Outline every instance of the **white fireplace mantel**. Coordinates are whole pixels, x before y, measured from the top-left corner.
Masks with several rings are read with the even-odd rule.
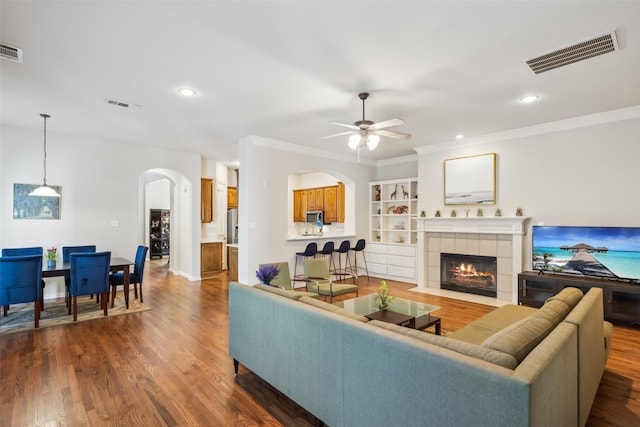
[[[437,218],[417,217],[416,221],[417,237],[417,253],[418,287],[432,287],[439,286],[439,272],[432,272],[433,277],[438,276],[437,285],[435,280],[429,280],[429,273],[426,265],[427,261],[427,234],[432,233],[471,234],[486,235],[490,234],[497,235],[510,235],[511,244],[510,269],[510,283],[501,293],[504,300],[517,304],[517,274],[523,269],[523,243],[530,217],[461,217]],[[483,255],[481,252],[476,255]]]
[[[416,220],[417,232],[440,232],[463,233],[480,233],[501,234],[524,235],[526,232],[525,224],[531,218],[527,217],[466,217],[436,218],[418,217]]]

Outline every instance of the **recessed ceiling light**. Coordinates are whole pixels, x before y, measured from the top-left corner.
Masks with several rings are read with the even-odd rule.
[[[523,103],[531,103],[539,99],[539,96],[537,95],[527,95],[520,98],[519,101]]]
[[[463,134],[459,134],[454,138],[459,139],[463,139],[464,137],[464,135]]]
[[[178,93],[179,93],[184,96],[187,97],[195,96],[197,92],[193,89],[185,87],[178,89]]]

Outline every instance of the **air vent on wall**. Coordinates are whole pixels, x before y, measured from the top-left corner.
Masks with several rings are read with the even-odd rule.
[[[592,37],[588,39],[554,51],[543,54],[531,59],[525,60],[526,65],[536,74],[537,74],[590,58],[619,50],[615,30]]]
[[[126,102],[119,101],[111,99],[107,99],[104,101],[109,104],[125,108],[141,109],[143,107],[142,106],[138,104],[134,104]]]
[[[17,47],[11,46],[0,42],[0,57],[16,62],[21,63],[23,62],[22,57],[22,49]]]

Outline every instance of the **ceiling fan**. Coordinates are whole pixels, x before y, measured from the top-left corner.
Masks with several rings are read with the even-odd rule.
[[[380,140],[380,136],[383,136],[398,139],[409,139],[413,135],[384,129],[386,128],[400,125],[406,123],[402,120],[396,118],[377,123],[365,119],[365,102],[369,95],[368,93],[361,93],[357,96],[362,100],[362,120],[357,121],[352,124],[348,124],[339,122],[329,122],[352,130],[324,137],[323,139],[346,135],[351,135],[349,139],[349,147],[354,150],[358,150],[358,155],[360,148],[366,147],[370,150],[374,150],[377,146]]]

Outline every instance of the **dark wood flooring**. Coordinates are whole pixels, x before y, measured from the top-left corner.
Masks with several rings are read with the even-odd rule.
[[[311,415],[241,365],[239,376],[234,376],[232,360],[227,353],[228,297],[226,272],[216,278],[195,282],[170,274],[167,267],[149,263],[145,273],[144,302],[154,308],[150,311],[7,335],[0,337],[1,426],[277,426],[313,426]],[[616,324],[612,351],[588,422],[588,426],[640,426],[640,330]],[[455,330],[494,309],[487,306],[409,292],[410,284],[388,281],[393,295],[442,306],[438,313],[444,329]],[[361,293],[375,292],[380,280],[361,281]]]

